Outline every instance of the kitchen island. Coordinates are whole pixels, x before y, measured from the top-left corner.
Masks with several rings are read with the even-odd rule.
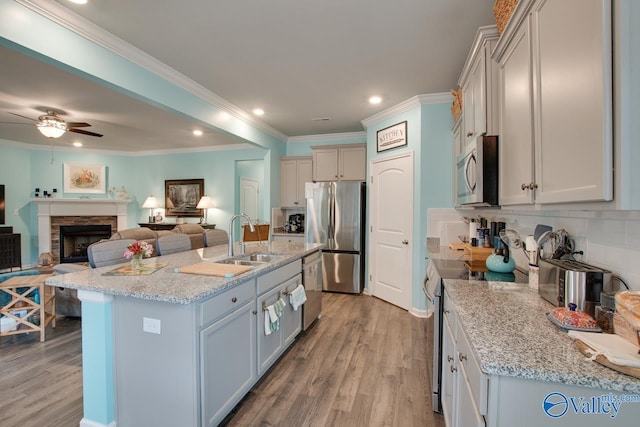
[[[588,359],[580,353],[572,339],[548,320],[546,315],[553,307],[525,283],[516,283],[453,279],[444,279],[443,344],[442,348],[443,380],[442,401],[448,425],[524,426],[557,425],[565,426],[636,425],[640,416],[640,380],[617,372]],[[436,268],[450,268],[460,256],[442,249],[439,253],[430,252]]]
[[[215,277],[174,272],[178,268],[192,264],[213,263],[226,259],[226,245],[206,248],[143,260],[144,264],[167,263],[162,268],[149,275],[105,275],[120,266],[104,267],[53,277],[47,281],[48,285],[77,289],[82,306],[84,416],[80,426],[184,426],[217,425],[294,340],[301,327],[301,310],[294,311],[289,304],[287,295],[301,283],[301,258],[320,249],[320,244],[273,243],[256,246],[251,250],[280,255],[269,262],[254,264],[250,271],[231,277]],[[279,329],[266,335],[264,309],[282,297],[287,303],[280,318]]]

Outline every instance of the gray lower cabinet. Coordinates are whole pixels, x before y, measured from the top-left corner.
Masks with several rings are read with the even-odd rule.
[[[302,283],[302,278],[301,273],[283,283],[275,287],[258,297],[258,305],[260,314],[258,317],[258,375],[262,375],[278,358],[282,353],[293,341],[296,336],[301,330],[302,320],[301,309],[294,311],[289,303],[288,293]],[[275,303],[281,296],[287,303],[280,319],[280,326],[278,330],[266,335],[265,330],[265,307]]]
[[[203,426],[216,426],[242,398],[255,382],[257,378],[256,369],[256,339],[255,304],[252,300],[204,329],[200,333],[201,395]]]

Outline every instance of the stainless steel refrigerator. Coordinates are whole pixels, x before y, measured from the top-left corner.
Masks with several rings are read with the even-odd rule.
[[[360,294],[364,285],[364,266],[365,182],[310,182],[305,184],[305,194],[307,206],[307,212],[305,218],[305,242],[310,243],[321,243],[325,245],[322,251],[322,265],[323,291]]]

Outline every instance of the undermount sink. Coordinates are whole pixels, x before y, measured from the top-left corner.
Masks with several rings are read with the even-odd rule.
[[[254,261],[243,259],[223,259],[225,260],[214,261],[217,263],[226,264],[239,265],[254,266],[258,266],[266,263],[264,262]]]
[[[266,263],[270,262],[277,261],[285,257],[285,255],[278,254],[260,253],[253,253],[251,254],[245,255],[239,258],[239,259],[247,261],[259,262]]]

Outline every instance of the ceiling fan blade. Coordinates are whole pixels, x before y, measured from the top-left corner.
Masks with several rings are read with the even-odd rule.
[[[91,124],[84,122],[66,122],[67,126],[67,127],[72,128],[86,127],[90,127],[91,125]]]
[[[67,131],[86,135],[91,136],[97,137],[101,137],[104,135],[88,131],[72,128],[68,128]]]
[[[8,113],[11,114],[15,116],[19,117],[33,121],[37,121],[38,120],[29,117],[23,116],[22,115],[10,112]]]

